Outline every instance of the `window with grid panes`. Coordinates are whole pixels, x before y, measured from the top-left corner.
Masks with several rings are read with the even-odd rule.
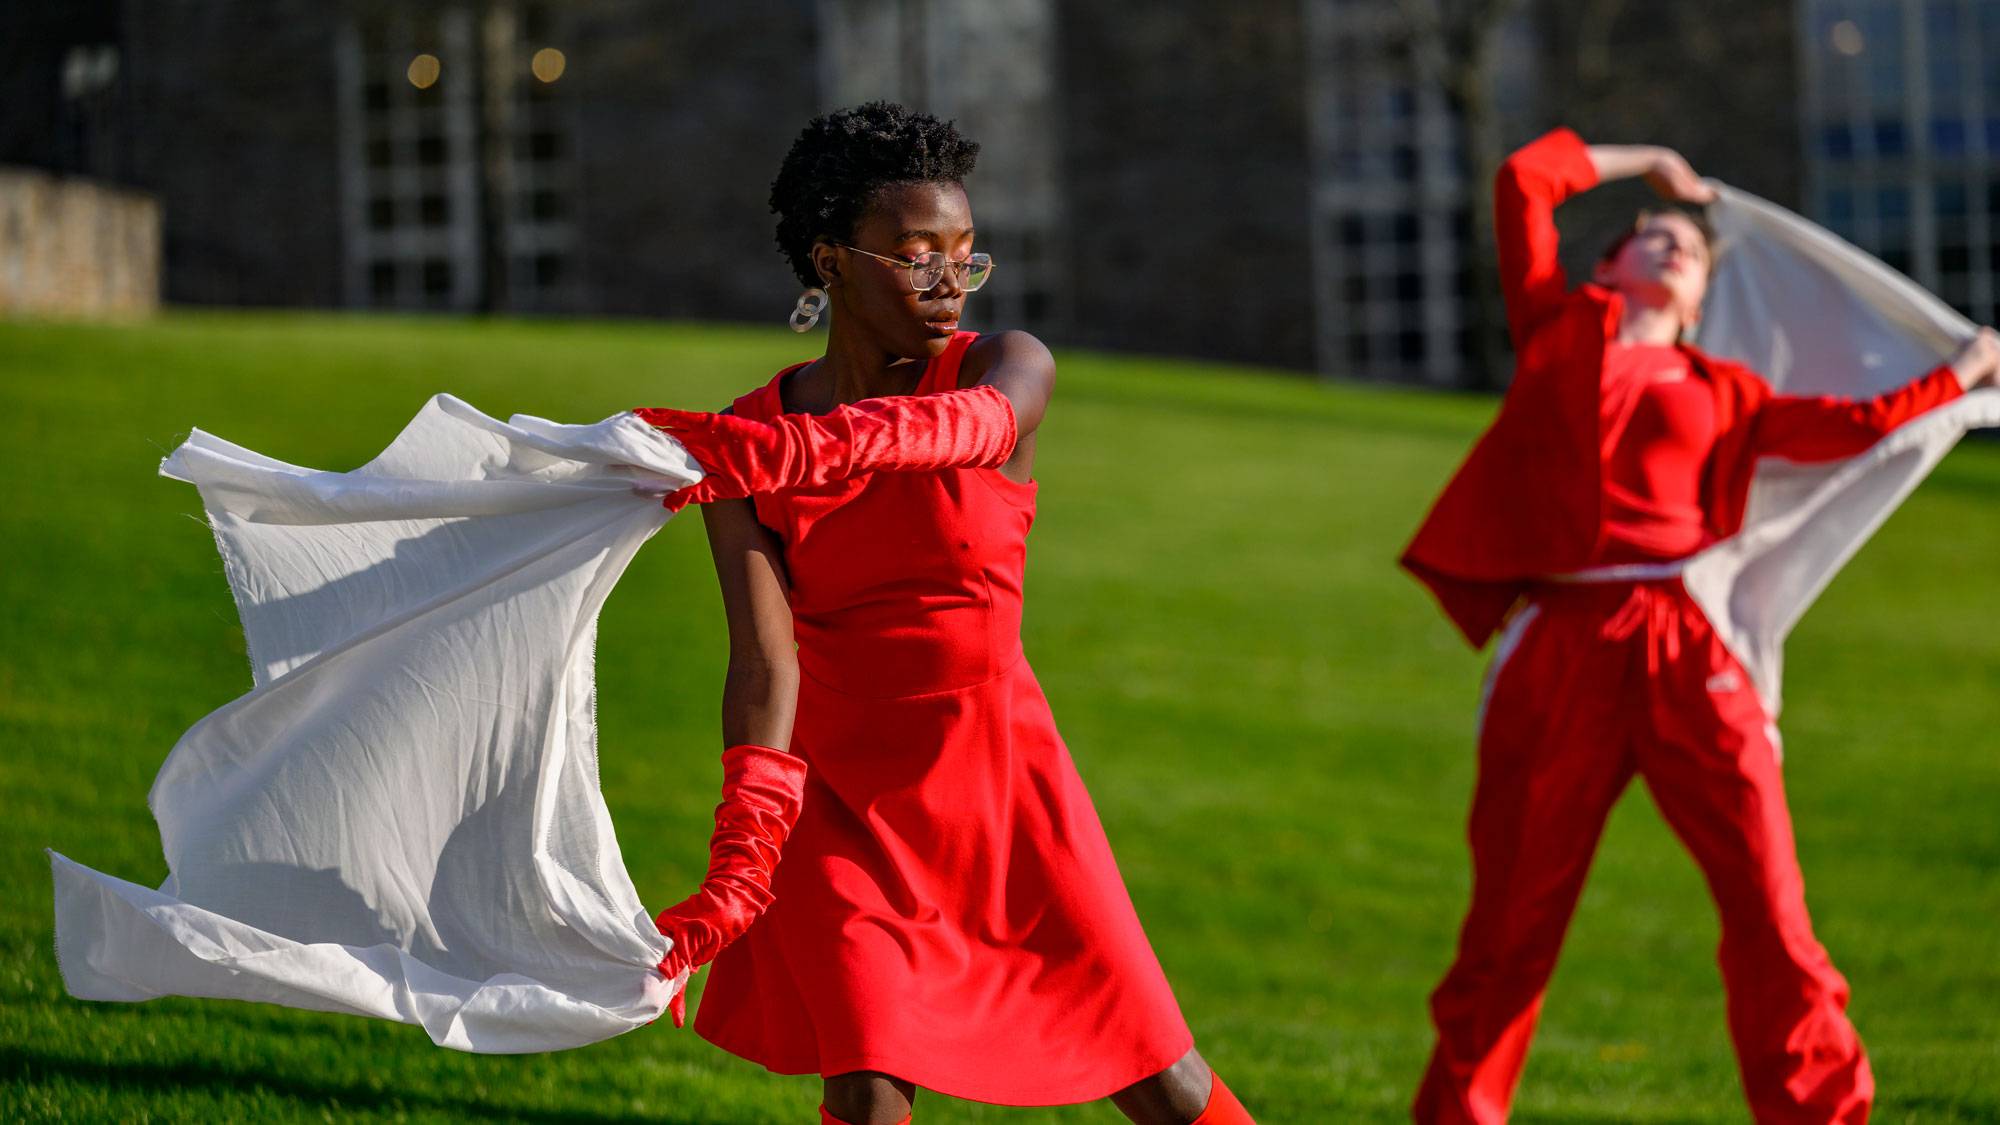
[[[1396,46],[1405,19],[1395,6],[1321,0],[1307,5],[1309,100],[1313,177],[1311,251],[1314,278],[1318,365],[1322,370],[1369,378],[1450,384],[1463,378],[1467,344],[1465,288],[1466,175],[1457,122],[1441,91],[1417,80],[1409,56]]]
[[[484,4],[410,10],[392,6],[364,7],[344,31],[335,47],[340,100],[346,303],[364,307],[464,310],[485,306],[523,312],[572,306],[574,237],[571,105],[558,67],[547,81],[531,69],[536,52],[560,46],[555,10],[546,4]]]
[[[476,167],[475,38],[471,18],[462,8],[409,13],[388,9],[358,20],[345,29],[337,44],[346,301],[353,306],[410,309],[464,309],[474,307],[479,295],[478,208]]]
[[[565,85],[567,64],[551,82],[534,73],[534,56],[545,49],[559,50],[563,35],[560,4],[530,3],[517,6],[517,23],[494,69],[507,77],[500,87],[509,102],[503,115],[511,132],[502,204],[508,308],[525,311],[555,311],[574,306],[576,238],[573,212],[575,203],[573,103],[567,95],[574,85]]]
[[[2000,322],[2000,0],[1802,0],[1800,27],[1808,208],[1820,222],[1909,275],[1978,322]]]

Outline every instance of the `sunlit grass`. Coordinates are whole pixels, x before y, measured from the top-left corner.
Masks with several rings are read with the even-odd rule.
[[[1058,396],[1040,442],[1041,513],[1032,538],[1026,643],[1202,1049],[1266,1122],[1399,1120],[1429,1048],[1424,998],[1447,961],[1469,880],[1461,830],[1472,776],[1471,715],[1480,666],[1392,559],[1493,406],[1490,400],[1339,386],[1198,364],[1064,354]],[[781,331],[622,324],[182,314],[128,329],[0,325],[0,737],[0,842],[0,1119],[326,1119],[792,1122],[811,1120],[818,1082],[775,1077],[663,1025],[556,1056],[478,1058],[434,1049],[418,1029],[244,1004],[170,1000],[135,1006],[78,1003],[63,994],[53,959],[45,846],[140,883],[165,875],[144,795],[161,758],[186,726],[249,686],[239,629],[193,490],[153,476],[157,459],[194,425],[292,463],[340,470],[365,462],[439,389],[489,411],[589,421],[634,404],[718,406],[794,358],[806,342]],[[1982,444],[1956,452],[1828,591],[1793,641],[1787,689],[1788,780],[1819,933],[1855,987],[1854,1016],[1874,1056],[1884,1122],[2000,1119],[2000,564],[2000,447]],[[1700,878],[1641,795],[1615,815],[1555,980],[1520,1099],[1518,1121],[1743,1121],[1713,958],[1716,924]],[[676,901],[699,875],[714,788],[723,621],[697,520],[676,520],[643,552],[605,610],[599,654],[603,781],[633,878],[650,902]],[[1011,1112],[923,1097],[917,1120],[1113,1121],[1108,1107]]]

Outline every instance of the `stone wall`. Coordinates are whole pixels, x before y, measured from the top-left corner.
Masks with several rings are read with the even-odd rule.
[[[25,169],[0,168],[0,314],[92,318],[119,318],[149,315],[158,308],[160,297],[161,215],[159,204],[146,195]]]

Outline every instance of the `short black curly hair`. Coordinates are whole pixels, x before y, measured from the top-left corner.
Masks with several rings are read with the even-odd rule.
[[[848,241],[877,191],[887,186],[911,183],[962,182],[973,170],[980,145],[962,136],[951,123],[888,101],[875,101],[812,118],[792,144],[771,187],[770,208],[778,217],[776,240],[801,283],[810,287],[822,284],[811,258],[811,247],[821,238]]]

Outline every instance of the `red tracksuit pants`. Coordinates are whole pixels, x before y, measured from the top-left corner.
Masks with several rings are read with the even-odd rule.
[[[1744,670],[1722,644],[1678,580],[1547,586],[1507,629],[1489,675],[1480,732],[1478,776],[1469,823],[1475,882],[1455,961],[1431,999],[1438,1040],[1414,1107],[1418,1122],[1500,1122],[1506,1119],[1554,963],[1608,813],[1634,774],[1643,777],[1663,816],[1702,868],[1721,915],[1720,963],[1727,992],[1728,1022],[1750,1106],[1758,1122],[1863,1122],[1873,1097],[1873,1081],[1863,1048],[1844,1012],[1849,988],[1811,931],[1781,777],[1776,734]]]

